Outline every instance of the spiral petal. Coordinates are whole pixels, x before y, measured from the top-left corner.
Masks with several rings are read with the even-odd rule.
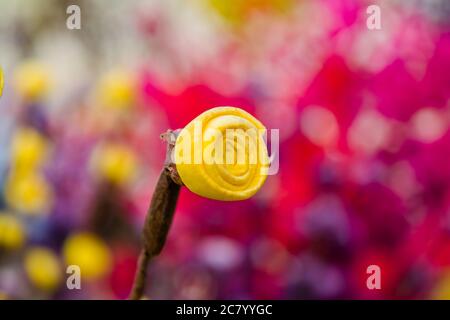
[[[178,173],[185,186],[193,192],[207,198],[224,201],[245,200],[254,195],[263,185],[267,177],[269,162],[267,148],[264,138],[266,130],[262,123],[244,110],[233,107],[216,107],[201,114],[189,123],[180,133],[175,144],[174,159]]]

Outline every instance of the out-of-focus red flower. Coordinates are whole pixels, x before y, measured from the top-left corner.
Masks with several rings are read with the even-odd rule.
[[[138,254],[135,248],[120,247],[115,250],[114,255],[114,260],[111,274],[110,275],[109,280],[111,288],[116,297],[120,299],[124,299],[128,297],[131,289],[135,274],[135,270],[137,265],[137,258]]]
[[[170,126],[174,129],[178,128],[182,128],[194,118],[203,112],[211,108],[219,106],[233,106],[238,107],[250,112],[254,112],[254,106],[251,100],[245,96],[245,94],[234,96],[224,96],[218,93],[204,84],[193,84],[186,87],[178,93],[168,92],[162,89],[149,73],[143,73],[141,83],[144,101],[150,104],[155,105],[163,109],[167,115]]]

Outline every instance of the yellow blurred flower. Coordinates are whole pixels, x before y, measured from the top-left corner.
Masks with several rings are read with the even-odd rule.
[[[17,172],[26,173],[36,170],[43,164],[47,157],[49,148],[49,144],[46,138],[34,129],[28,128],[20,128],[15,133],[12,139],[11,159],[12,169]]]
[[[450,300],[450,273],[448,273],[439,279],[439,280],[435,287],[432,291],[431,298],[437,300]]]
[[[11,208],[25,214],[35,215],[48,213],[52,203],[52,191],[50,186],[41,174],[34,172],[22,174],[12,172],[7,179],[6,184],[5,196],[8,204]]]
[[[83,232],[71,235],[66,241],[63,248],[63,252],[66,265],[76,265],[80,267],[82,279],[96,279],[105,275],[111,269],[111,257],[109,249],[101,239],[92,233]]]
[[[281,12],[285,12],[291,8],[294,3],[294,0],[226,0],[228,1],[220,0],[207,0],[211,7],[215,11],[228,21],[235,24],[239,24],[244,23],[252,11],[262,11]]]
[[[123,144],[117,143],[106,143],[101,145],[94,151],[93,158],[93,168],[98,175],[108,181],[118,185],[122,185],[130,182],[136,176],[138,165],[138,161],[135,154],[132,149]]]
[[[22,96],[27,99],[35,100],[43,97],[48,91],[50,87],[50,75],[46,67],[38,62],[34,61],[26,61],[18,67],[14,75],[14,81],[15,87],[18,93]]]
[[[57,288],[60,283],[62,278],[62,274],[60,262],[57,256],[49,249],[42,247],[35,247],[30,249],[26,252],[24,261],[25,271],[31,283],[39,289],[47,291],[51,291]]]
[[[102,106],[109,108],[118,110],[122,110],[127,109],[132,106],[134,98],[134,82],[132,76],[128,73],[120,70],[116,70],[109,73],[104,76],[100,81],[98,91],[99,96]]]
[[[3,74],[3,72],[0,66],[0,97],[1,97],[3,89],[4,83]]]
[[[0,248],[5,248],[8,250],[12,250],[20,248],[24,244],[25,238],[25,232],[23,226],[17,217],[10,214],[0,213]]]

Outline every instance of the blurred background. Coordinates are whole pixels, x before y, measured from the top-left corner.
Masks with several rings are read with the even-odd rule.
[[[262,190],[251,200],[227,203],[203,199],[183,189],[166,247],[149,269],[147,299],[303,299],[307,298],[450,299],[450,2],[443,0],[395,0],[386,1],[338,0],[269,0],[51,1],[1,0],[0,5],[0,64],[4,71],[5,87],[0,102],[0,297],[7,299],[123,299],[128,296],[134,276],[144,216],[165,156],[165,146],[158,134],[182,127],[202,111],[216,106],[231,105],[250,111],[270,129],[280,129],[280,171],[269,177]],[[81,266],[81,290],[67,290],[66,266],[73,264]],[[81,9],[81,30],[70,30],[66,27],[67,7],[76,3]],[[368,30],[366,8],[373,3],[381,7],[381,30]],[[366,285],[368,265],[381,267],[381,290],[369,290]]]

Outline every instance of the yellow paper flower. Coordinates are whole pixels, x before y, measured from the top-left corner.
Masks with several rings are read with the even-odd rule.
[[[27,61],[18,67],[15,73],[14,80],[15,87],[18,93],[22,96],[27,99],[35,100],[43,97],[48,92],[50,85],[50,76],[44,65],[40,64],[39,62],[33,61]]]
[[[76,265],[80,267],[82,279],[96,279],[105,275],[110,270],[111,264],[111,257],[110,252],[107,246],[100,238],[93,234],[85,232],[87,233],[79,233],[71,235],[66,241],[64,245],[63,252],[66,264],[67,265]]]
[[[52,191],[50,186],[42,175],[36,172],[33,172],[25,174],[16,173],[12,172],[7,179],[6,184],[5,196],[7,202],[11,208],[25,214],[35,215],[47,213],[49,212],[52,202]]]
[[[8,250],[12,250],[20,248],[24,244],[25,238],[25,232],[23,226],[17,217],[9,214],[0,213],[0,248],[5,248]]]
[[[94,170],[104,179],[118,185],[122,185],[131,181],[136,175],[138,164],[137,158],[132,149],[123,144],[117,143],[106,143],[99,146],[95,151],[93,157],[93,162]]]
[[[44,163],[48,154],[49,145],[45,137],[35,130],[30,128],[20,128],[15,133],[12,139],[11,158],[12,169],[17,172],[26,173],[36,170]]]
[[[180,133],[176,141],[174,153],[174,159],[178,173],[185,186],[193,192],[207,198],[226,201],[241,200],[247,199],[254,195],[263,185],[268,174],[269,161],[266,143],[263,138],[265,127],[255,118],[244,110],[233,107],[217,107],[204,112],[189,123]]]
[[[102,105],[109,108],[120,110],[126,109],[132,106],[133,101],[134,97],[134,84],[131,75],[125,72],[117,70],[118,71],[113,71],[107,74],[100,80],[99,89],[99,94]]]
[[[62,277],[61,265],[57,256],[49,249],[42,247],[35,247],[28,250],[25,255],[24,266],[25,264],[25,271],[31,283],[38,288],[45,291],[53,291],[60,284]]]

